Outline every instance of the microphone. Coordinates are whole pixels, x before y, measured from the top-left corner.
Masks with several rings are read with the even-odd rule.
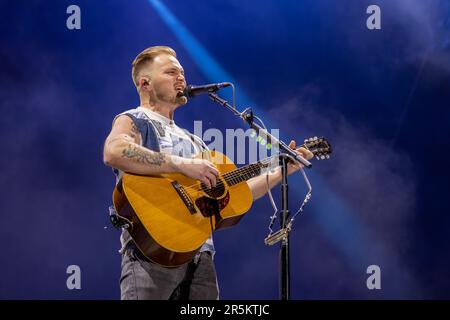
[[[197,86],[191,85],[186,86],[186,87],[183,92],[178,95],[180,96],[193,97],[195,96],[203,93],[214,92],[225,87],[231,86],[231,83],[227,82],[222,82],[224,83],[217,83],[202,85]]]

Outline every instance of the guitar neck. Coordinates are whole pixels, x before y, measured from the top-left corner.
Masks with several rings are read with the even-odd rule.
[[[228,185],[232,186],[260,175],[263,168],[267,168],[274,159],[274,157],[269,157],[264,159],[248,165],[242,167],[226,173],[222,175]]]
[[[226,173],[222,175],[228,185],[232,186],[260,175],[262,173],[262,169],[267,168],[279,155],[275,155],[242,167]],[[298,147],[303,147],[309,149],[317,159],[322,159],[329,158],[329,154],[331,153],[331,146],[325,138],[319,138],[316,137],[305,140],[305,143]]]
[[[268,167],[272,161],[278,158],[278,154],[273,156],[269,157],[251,164],[242,167],[226,173],[222,175],[225,180],[229,186],[232,186],[260,175],[263,169]],[[305,145],[303,144],[299,147],[304,147]]]

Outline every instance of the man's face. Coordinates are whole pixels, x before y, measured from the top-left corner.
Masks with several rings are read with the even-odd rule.
[[[160,101],[171,104],[175,106],[179,106],[184,104],[187,102],[187,98],[183,96],[180,96],[186,86],[186,83],[182,66],[176,58],[167,54],[160,54],[153,61],[149,75],[150,75],[150,84],[152,98],[156,98],[156,101]]]

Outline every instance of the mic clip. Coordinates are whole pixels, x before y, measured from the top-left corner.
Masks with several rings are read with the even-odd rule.
[[[250,124],[252,124],[254,119],[254,117],[252,109],[249,107],[250,108],[246,108],[242,113],[242,116],[245,121]]]

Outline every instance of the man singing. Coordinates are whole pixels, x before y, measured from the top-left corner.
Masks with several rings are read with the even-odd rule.
[[[179,173],[201,182],[209,188],[216,186],[219,173],[214,164],[206,160],[192,158],[197,154],[208,149],[200,138],[177,126],[174,120],[174,113],[177,108],[187,103],[187,98],[182,94],[186,86],[184,71],[173,49],[165,46],[154,46],[143,50],[132,62],[132,77],[140,98],[140,106],[124,112],[114,118],[112,128],[104,144],[104,164],[113,167],[118,182],[124,172],[151,176],[167,173]],[[146,258],[136,246],[128,232],[125,228],[121,233],[122,257],[120,286],[122,299],[219,299],[219,293],[213,260],[214,248],[212,237],[207,240],[193,260],[178,267],[167,268],[159,265]],[[263,175],[247,181],[254,200],[263,196],[267,191],[266,177]],[[273,187],[281,181],[281,172],[270,175],[269,187]],[[296,148],[297,152],[306,159],[312,159],[312,153],[304,148]],[[300,164],[289,163],[288,174],[300,169]],[[295,149],[295,141],[291,141],[290,147]]]

